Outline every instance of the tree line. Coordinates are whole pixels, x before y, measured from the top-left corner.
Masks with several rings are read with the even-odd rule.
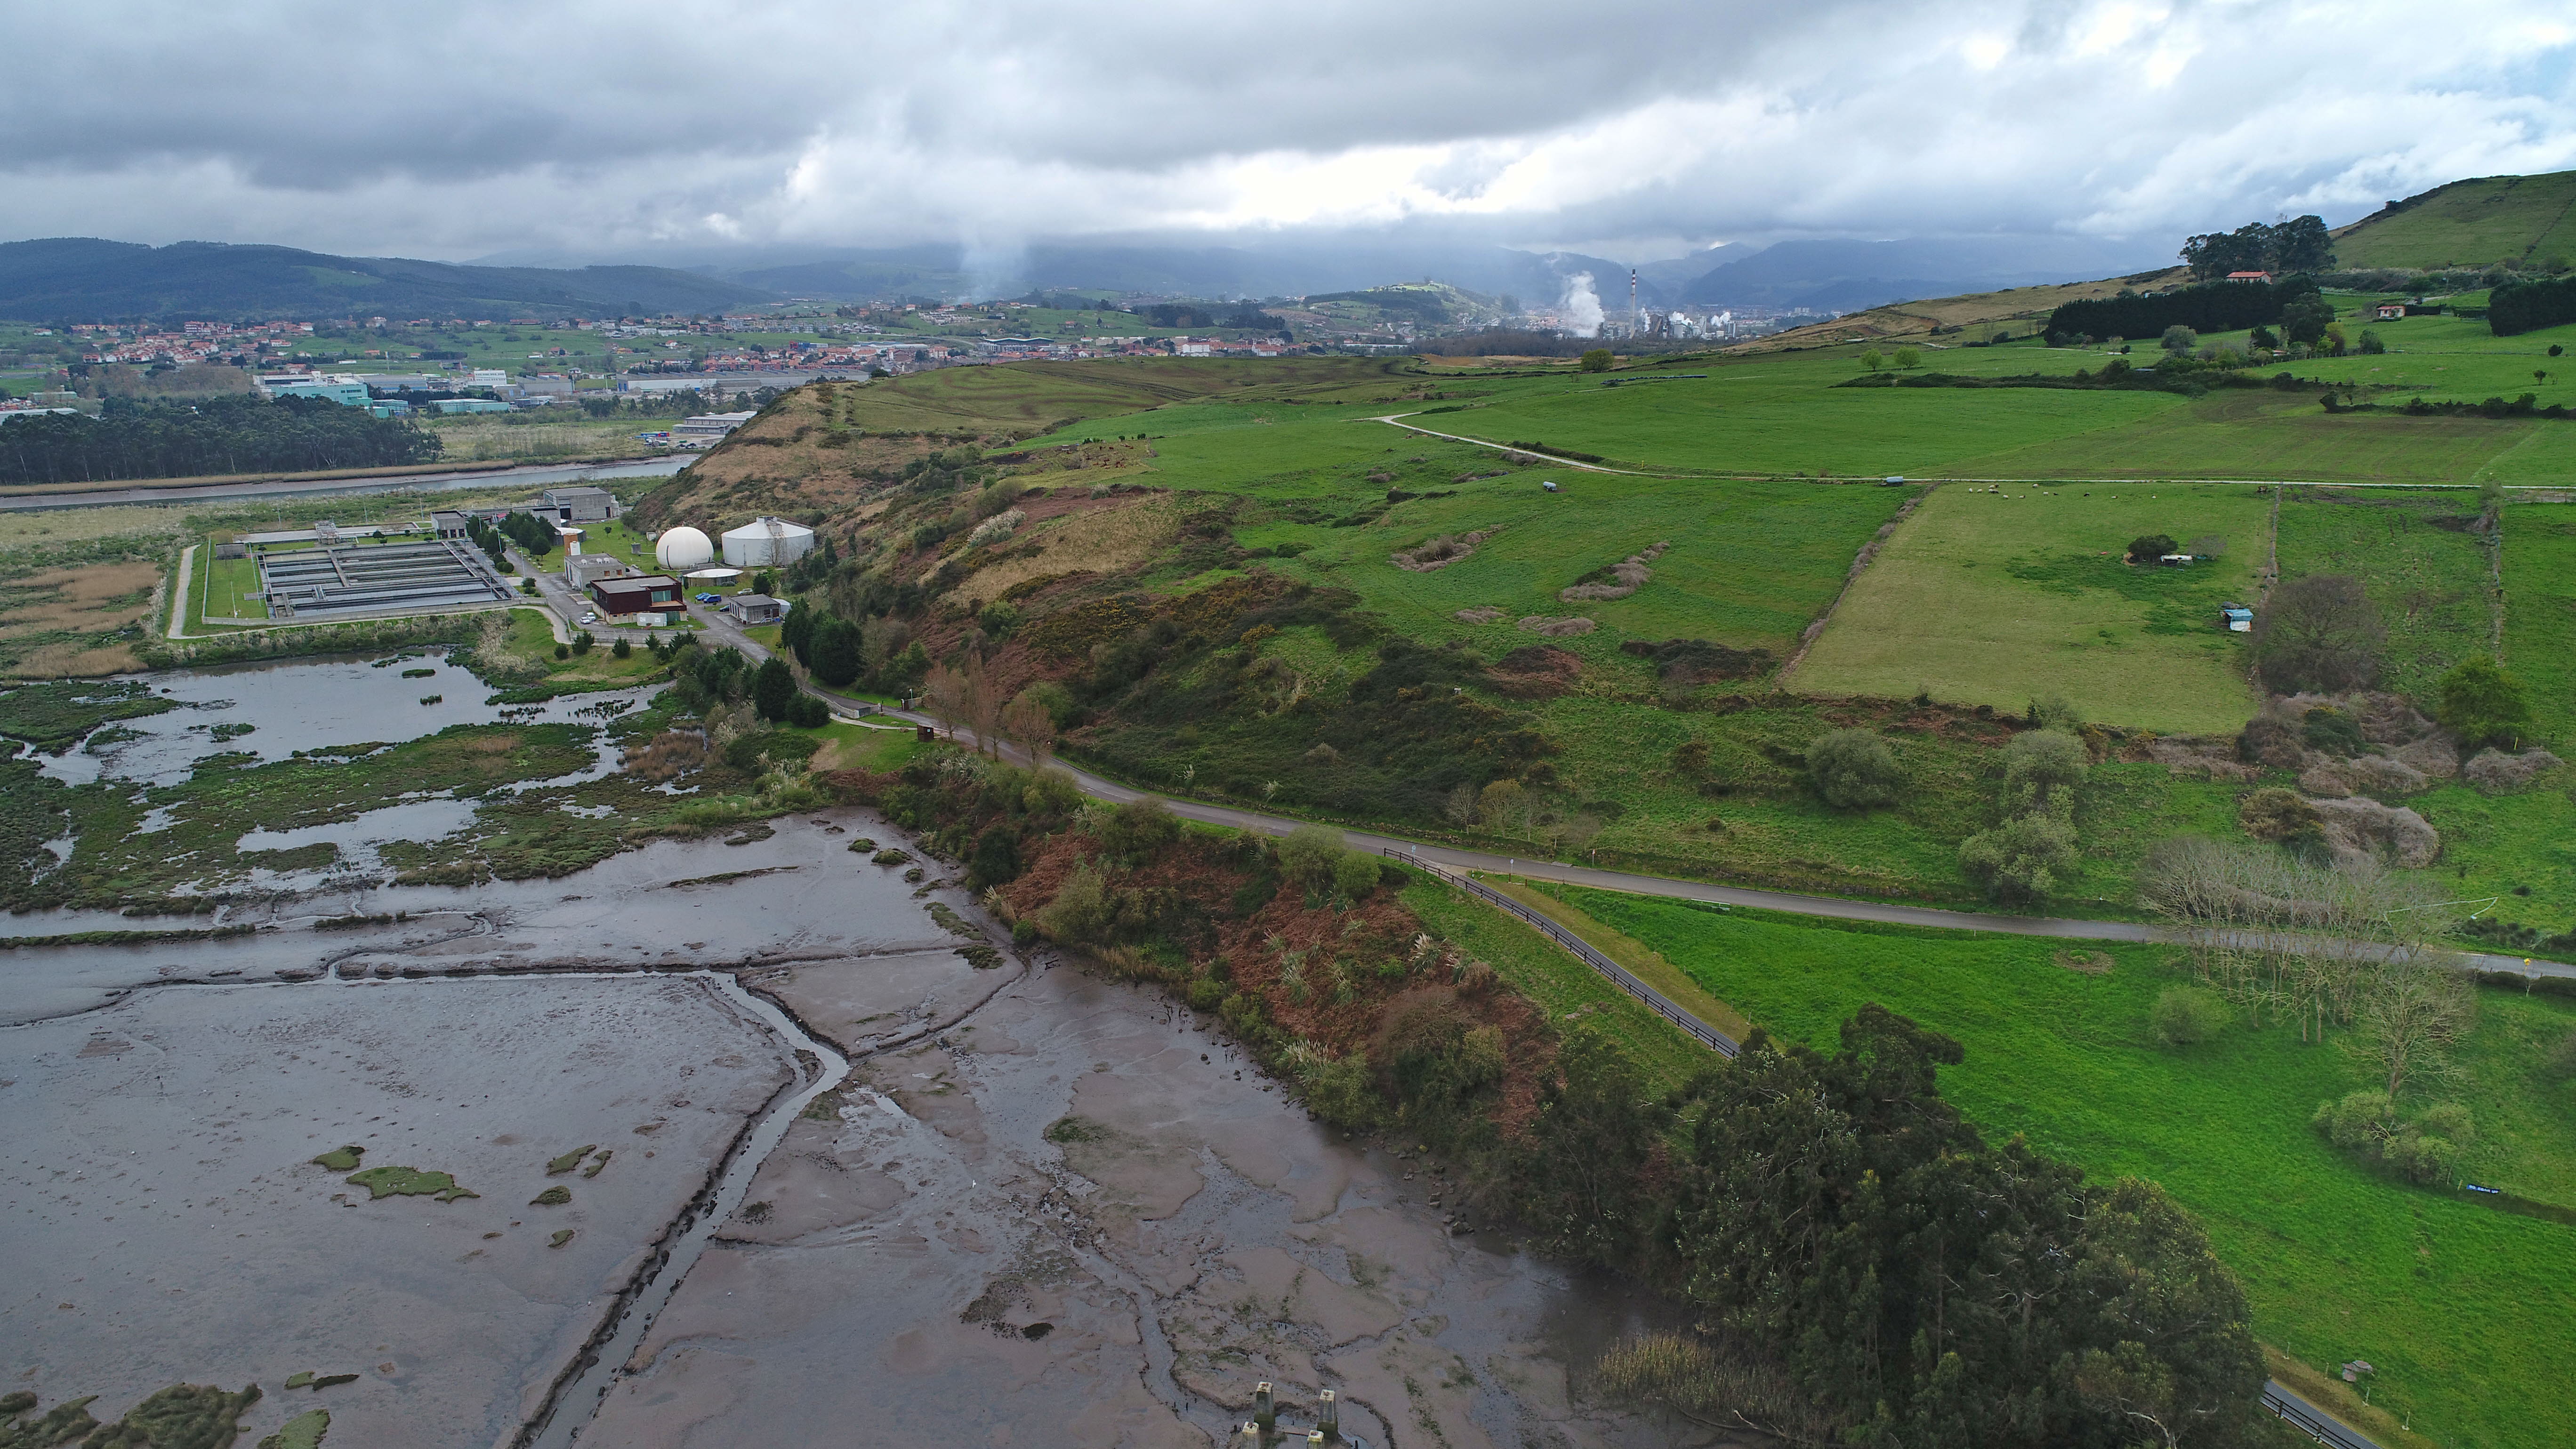
[[[2552,280],[2506,283],[2495,287],[2490,294],[2489,319],[2492,335],[2509,336],[2576,321],[2576,275]]]
[[[2179,254],[2198,281],[2221,279],[2233,272],[2260,271],[2277,275],[2312,274],[2326,270],[2335,260],[2331,237],[2321,217],[2312,214],[2273,224],[2250,223],[2231,232],[2189,236]]]
[[[2053,311],[2044,331],[2052,338],[2159,338],[2169,327],[2182,326],[2197,332],[2223,332],[2281,323],[2289,305],[2318,295],[2314,281],[2302,277],[2283,283],[2214,283],[2151,294],[2123,293],[2114,297],[2066,302]],[[2315,326],[2319,337],[2333,313],[2327,306],[2324,319]]]
[[[278,471],[313,471],[420,464],[441,456],[440,439],[406,419],[376,418],[367,411],[316,398],[217,396],[190,403],[107,399],[98,418],[67,414],[25,415],[0,426],[0,484],[64,483]]]

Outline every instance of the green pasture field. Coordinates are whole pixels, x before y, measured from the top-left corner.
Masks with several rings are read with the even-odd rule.
[[[1676,362],[1670,373],[1707,371],[1710,376],[1645,383],[1642,368],[1629,378],[1558,379],[1523,384],[1485,405],[1405,419],[1421,427],[1492,442],[1529,441],[1602,456],[1616,467],[1722,473],[1878,476],[1970,471],[1963,462],[2002,450],[2156,417],[2183,402],[2165,393],[1834,387],[1862,372],[1855,347],[1736,362]],[[2085,353],[2008,346],[1927,353],[1924,369],[1983,376],[2026,371],[2071,372]]]
[[[2515,483],[2549,484],[2576,481],[2576,422],[2472,417],[2411,417],[2383,412],[2326,414],[2314,394],[2228,389],[2186,400],[2148,420],[2039,442],[1964,460],[1943,472],[1964,476],[2045,479],[2174,478],[2471,484],[2491,476]]]
[[[2368,1073],[2334,1045],[2303,1045],[2285,1028],[2234,1027],[2212,1042],[2180,1051],[2155,1045],[2145,1019],[2156,994],[2179,978],[2161,948],[2111,946],[2111,972],[2087,975],[2058,964],[2058,943],[1969,933],[1815,922],[1565,887],[1546,888],[1663,955],[1776,1036],[1831,1047],[1839,1021],[1874,1000],[1961,1041],[1966,1061],[1944,1073],[1943,1093],[1996,1140],[2015,1134],[2100,1179],[2129,1174],[2155,1180],[2193,1211],[2246,1289],[2258,1336],[2313,1367],[2364,1357],[2377,1366],[2372,1397],[2439,1442],[2483,1449],[2564,1444],[2576,1436],[2576,1410],[2553,1388],[2576,1344],[2576,1227],[2397,1182],[2335,1152],[2308,1124],[2316,1103],[2359,1087]],[[2481,1128],[2468,1168],[2473,1179],[2541,1203],[2576,1208],[2576,1087],[2539,1078],[2543,1054],[2576,1025],[2576,1004],[2508,991],[2482,990],[2480,1023],[2459,1056],[2466,1075],[2457,1093]]]
[[[2339,266],[2355,268],[2410,268],[2479,267],[2505,259],[2576,262],[2576,218],[2569,213],[2576,200],[2576,171],[2534,175],[2479,178],[2452,183],[2418,198],[2404,211],[2374,219],[2336,241]]]
[[[1254,389],[1265,399],[1291,394],[1315,401],[1374,401],[1418,383],[1409,359],[1305,357],[1267,360],[1197,359],[1102,359],[1074,362],[943,369],[876,381],[857,391],[849,406],[856,425],[869,432],[985,433],[996,430],[1042,431],[1077,420],[1128,415],[1169,404]]]
[[[2485,551],[2477,536],[2459,526],[2477,517],[2477,495],[2468,491],[2286,489],[2279,517],[2279,564],[2283,581],[2314,574],[2347,574],[2360,577],[2387,630],[2381,686],[2424,701],[2437,698],[2441,675],[2471,655],[2495,652],[2493,607]]]
[[[2153,483],[2054,487],[1950,484],[1932,493],[1857,580],[1793,679],[1802,693],[1902,698],[1926,689],[1937,698],[2018,711],[2040,695],[2062,694],[2090,719],[2169,732],[2211,732],[2239,727],[2252,709],[2242,637],[2225,632],[2217,610],[2225,600],[2251,604],[2269,527],[2269,491],[2248,486]],[[2129,540],[2151,532],[2168,534],[2187,547],[2203,538],[2223,538],[2216,561],[2175,568],[2131,566],[2120,561]]]
[[[2514,503],[2503,514],[2503,563],[2507,605],[2504,663],[2526,684],[2539,736],[2567,755],[2576,743],[2576,506]]]

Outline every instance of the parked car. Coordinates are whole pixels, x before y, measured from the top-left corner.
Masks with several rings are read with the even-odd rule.
[[[696,602],[707,604],[714,604],[721,603],[722,595],[711,592],[701,592],[692,596]]]
[[[598,622],[599,616],[594,612],[584,612],[577,621],[583,625],[589,625]]]

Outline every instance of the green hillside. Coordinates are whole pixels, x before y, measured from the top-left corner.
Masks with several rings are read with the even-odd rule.
[[[2336,234],[2336,260],[2341,267],[2430,269],[2485,266],[2503,261],[2576,263],[2576,170],[2532,176],[2502,176],[2461,180],[2400,201]]]

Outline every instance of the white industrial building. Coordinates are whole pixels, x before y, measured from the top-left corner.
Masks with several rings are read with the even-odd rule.
[[[762,517],[749,524],[724,532],[722,536],[722,553],[725,563],[738,568],[782,566],[792,564],[813,550],[816,538],[812,529],[774,517]]]

